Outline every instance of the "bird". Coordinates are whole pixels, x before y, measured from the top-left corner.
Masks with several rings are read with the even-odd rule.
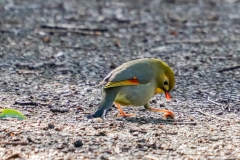
[[[151,58],[143,58],[134,60],[124,63],[110,72],[103,80],[99,85],[104,85],[103,90],[103,98],[101,102],[96,111],[92,114],[87,117],[90,118],[100,118],[105,119],[108,111],[111,107],[114,102],[119,111],[118,117],[130,117],[135,115],[131,113],[125,113],[121,107],[122,106],[144,106],[145,109],[151,111],[165,113],[162,115],[166,118],[170,117],[170,118],[174,119],[174,114],[172,111],[155,108],[152,108],[149,101],[153,96],[159,93],[165,93],[166,100],[170,100],[171,97],[169,93],[174,87],[175,83],[175,78],[173,70],[169,67],[167,63],[159,59]]]

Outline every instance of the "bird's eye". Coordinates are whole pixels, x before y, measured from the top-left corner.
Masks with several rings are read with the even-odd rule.
[[[164,85],[168,85],[168,81],[164,81]]]

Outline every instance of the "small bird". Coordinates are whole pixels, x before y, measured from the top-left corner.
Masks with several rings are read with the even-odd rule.
[[[156,112],[160,112],[164,113],[164,117],[169,117],[174,118],[174,113],[168,110],[164,110],[151,107],[149,101],[154,95],[160,93],[165,93],[166,100],[170,100],[170,96],[169,91],[173,89],[175,82],[174,74],[171,68],[164,62],[158,59],[148,58],[144,58],[131,61],[123,64],[112,71],[106,76],[100,84],[105,84],[103,90],[104,96],[98,108],[92,115],[88,116],[90,118],[96,118],[100,117],[104,119],[109,109],[112,105],[114,103],[117,107],[120,113],[119,112],[118,116],[127,117],[133,116],[135,114],[127,114],[122,110],[121,106],[144,106],[144,108],[150,111]]]

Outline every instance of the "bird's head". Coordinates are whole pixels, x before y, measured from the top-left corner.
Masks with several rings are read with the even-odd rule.
[[[158,91],[159,89],[158,93],[165,93],[166,99],[170,100],[170,95],[169,93],[173,88],[175,84],[175,79],[173,70],[164,62],[159,60],[158,64],[158,68],[159,68],[157,73]]]

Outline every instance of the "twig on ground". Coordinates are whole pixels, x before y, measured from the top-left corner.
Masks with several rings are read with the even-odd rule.
[[[92,50],[96,49],[96,47],[88,48],[88,47],[74,46],[58,45],[53,46],[55,45],[49,45],[52,47],[61,48],[74,49],[81,49],[88,50]]]
[[[213,103],[217,105],[221,106],[222,110],[226,110],[223,108],[223,105],[214,101],[209,98],[209,95],[208,98],[207,98],[209,102]]]
[[[50,104],[51,102],[49,99],[48,101],[44,103],[45,102],[40,102],[26,101],[15,101],[14,105],[15,104],[22,105],[35,105],[35,106],[39,105],[46,106]]]
[[[174,122],[175,125],[197,125],[199,123],[195,122]]]
[[[39,75],[37,74],[42,73],[42,71],[38,71],[28,70],[18,69],[17,71],[16,69],[17,73],[22,74],[36,74]]]
[[[69,109],[61,108],[51,108],[50,111],[54,112],[58,112],[62,113],[69,112]]]
[[[205,39],[207,40],[196,39],[190,40],[192,39],[180,40],[168,40],[164,42],[169,44],[176,43],[215,43],[219,42],[219,39],[217,38],[215,39]]]
[[[72,25],[68,24],[45,24],[40,26],[40,30],[45,31],[43,32],[58,33],[75,33],[85,35],[100,35],[104,32],[106,32],[109,30],[106,28],[88,28],[81,26]]]
[[[226,60],[231,58],[228,57],[221,57],[215,56],[217,57],[210,57],[211,60]]]
[[[6,160],[14,159],[18,158],[22,158],[21,157],[19,153],[15,153],[6,158]]]
[[[37,144],[41,144],[41,142],[37,142],[30,137],[27,137],[27,140],[30,142]]]
[[[227,67],[229,68],[224,68],[218,71],[218,72],[222,73],[222,72],[234,70],[240,68],[240,65],[235,65],[237,66]]]
[[[70,29],[41,29],[42,31],[52,33],[75,33],[85,35],[101,35],[101,32],[97,31],[90,31],[78,30],[74,29],[76,30]]]
[[[48,61],[46,62],[41,62],[33,64],[31,63],[16,63],[15,66],[19,68],[25,67],[26,68],[32,69],[36,69],[49,65],[47,66],[56,67],[61,67],[65,65],[67,63],[65,62],[58,62]]]
[[[211,114],[206,113],[204,112],[200,109],[197,111],[204,115],[209,116],[216,119],[221,120],[222,120],[230,122],[230,120],[228,119],[224,119]]]
[[[109,30],[106,28],[87,28],[83,26],[78,26],[70,24],[46,24],[39,26],[43,29],[53,29],[57,30],[62,29],[67,30],[71,29],[85,31],[101,32],[106,32]]]
[[[28,145],[28,142],[8,142],[0,141],[0,144],[11,145]]]
[[[51,101],[49,101],[45,103],[43,102],[38,102],[37,101],[38,105],[44,106],[47,106],[51,104]]]
[[[9,30],[0,29],[0,33],[15,33],[13,31]],[[1,23],[0,22],[0,24],[1,24]]]
[[[210,154],[206,154],[202,155],[204,154],[192,153],[184,153],[180,151],[178,151],[176,152],[182,155],[192,155],[201,156],[199,155],[206,156],[214,156],[216,155]]]
[[[15,101],[14,105],[15,104],[22,105],[38,105],[38,103],[37,102],[27,101]]]

